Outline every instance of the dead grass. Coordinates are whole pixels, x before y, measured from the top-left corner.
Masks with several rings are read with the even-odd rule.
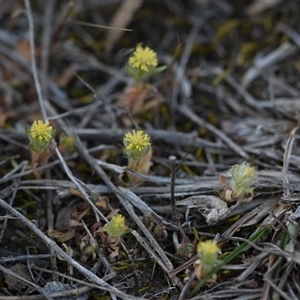
[[[296,0],[266,2],[260,1],[191,1],[15,1],[3,1],[0,10],[0,147],[0,299],[240,299],[300,299],[299,266],[299,209],[300,174],[298,122],[300,106],[299,65],[299,4]],[[138,100],[131,89],[133,83],[124,70],[132,49],[140,42],[157,51],[160,65],[168,65],[167,70],[150,78],[151,89]],[[229,168],[246,160],[256,167],[257,173],[253,200],[246,203],[225,203],[218,198],[223,189],[218,176],[223,173],[230,180]],[[153,149],[152,165],[149,175],[137,174],[126,167],[127,161],[122,149],[123,134],[135,128],[141,128],[151,136]],[[37,119],[49,120],[57,132],[58,146],[48,162],[33,169],[25,130]],[[221,249],[221,260],[208,275],[198,280],[195,276],[196,245],[198,240],[215,239]],[[117,243],[110,243],[101,228],[116,212],[124,215],[130,231]],[[63,134],[74,138],[75,148],[63,148]],[[126,182],[135,176],[139,178],[137,185],[129,186]],[[124,95],[130,95],[130,109],[124,107]],[[215,274],[215,281],[209,280]]]

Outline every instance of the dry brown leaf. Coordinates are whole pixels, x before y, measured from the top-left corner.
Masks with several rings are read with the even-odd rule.
[[[31,51],[30,44],[29,40],[21,40],[15,47],[13,50],[18,54],[23,57],[26,61],[30,62],[31,60]],[[12,63],[13,67],[20,70],[24,70],[24,67],[20,64],[14,61],[12,61]],[[5,72],[6,79],[7,78],[13,78],[14,76],[10,69],[6,69]],[[35,49],[35,53],[37,60],[40,55],[40,48],[36,46]]]
[[[143,84],[143,86],[138,89],[136,87],[132,87],[126,88],[123,94],[117,99],[118,106],[125,110],[129,110],[132,116],[137,116],[141,114],[150,109],[156,109],[160,104],[164,102],[164,99],[152,85],[147,84]],[[132,126],[132,122],[127,116],[123,115],[122,120],[124,127],[128,127]],[[139,119],[135,119],[137,123],[139,123]]]
[[[97,207],[104,209],[108,208],[107,207],[107,203],[108,205],[109,201],[108,197],[103,196],[102,198],[101,196],[101,199],[95,203]]]
[[[9,118],[13,118],[17,117],[17,113],[16,111],[14,112],[4,112],[0,107],[0,128],[3,128],[4,127],[6,122]]]
[[[75,236],[75,230],[70,231],[66,232],[61,232],[54,230],[50,230],[52,231],[48,231],[48,236],[53,239],[57,240],[58,242],[63,243],[71,239]]]
[[[73,213],[73,216],[76,217],[76,220],[79,221],[83,219],[86,215],[88,215],[92,214],[92,210],[90,206],[88,206],[83,212],[79,213],[80,212]]]
[[[133,116],[137,115],[142,112],[144,107],[144,103],[149,96],[149,90],[146,84],[142,88],[138,89],[135,87],[131,87],[126,89],[124,93],[118,100],[118,104],[121,108],[128,109],[131,113]]]
[[[72,66],[71,66],[64,69],[61,75],[54,79],[54,83],[55,82],[57,86],[62,88],[66,87],[75,76],[75,72],[77,71],[77,68],[75,68]]]
[[[265,10],[270,8],[280,3],[282,1],[280,0],[268,0],[270,1],[264,0],[256,0],[256,1],[248,6],[247,5],[246,11],[247,15],[253,16],[257,15],[261,13]]]
[[[20,55],[24,57],[27,61],[31,61],[31,57],[30,44],[29,40],[22,40],[15,46],[14,50]]]
[[[33,170],[34,176],[35,174],[36,179],[41,179],[42,171],[37,171],[37,167],[39,166],[46,165],[48,162],[51,156],[54,152],[57,145],[57,143],[53,140],[48,146],[46,150],[44,152],[40,153],[34,152],[36,151],[31,151],[31,165]]]
[[[113,209],[106,217],[108,220],[115,216],[117,214],[119,214],[117,213],[121,210],[117,208],[118,209]]]
[[[103,227],[98,228],[94,233],[94,236],[97,237],[97,236],[100,237],[101,241],[105,244],[107,243],[107,236],[105,232],[105,228]]]
[[[135,172],[140,174],[147,175],[152,164],[151,160],[153,152],[152,148],[151,146],[148,152],[148,153],[137,162],[129,159],[127,168]],[[119,179],[121,183],[127,186],[133,186],[144,181],[145,180],[129,172],[126,172],[126,177],[127,178],[123,179],[124,173],[120,174]]]

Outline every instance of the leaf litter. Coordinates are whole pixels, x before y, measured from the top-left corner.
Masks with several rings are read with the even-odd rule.
[[[0,299],[113,299],[296,299],[300,297],[299,268],[299,108],[299,52],[298,19],[299,3],[295,1],[277,1],[268,6],[262,1],[251,1],[247,4],[233,1],[166,1],[151,3],[147,1],[106,2],[97,1],[25,2],[7,1],[1,7],[0,53],[1,63],[0,186],[0,267]],[[157,52],[160,65],[168,68],[143,82],[143,91],[139,91],[126,71],[126,63],[139,42]],[[45,160],[37,159],[33,168],[25,129],[38,119],[46,119],[57,132],[52,156]],[[147,168],[133,168],[123,151],[123,136],[133,129],[141,129],[150,136],[153,153],[146,158]],[[232,199],[231,168],[246,161],[255,167],[256,178],[245,190],[245,195]],[[219,261],[205,277],[196,266],[198,241],[214,240],[220,249]],[[116,214],[125,218],[128,231],[113,243],[108,240],[104,228]]]

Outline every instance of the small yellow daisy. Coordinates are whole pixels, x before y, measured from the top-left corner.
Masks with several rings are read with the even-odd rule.
[[[198,255],[202,263],[210,265],[216,263],[218,257],[218,253],[220,250],[220,249],[215,241],[211,240],[206,240],[208,241],[200,242],[198,243],[197,250]]]
[[[133,130],[132,133],[126,133],[124,139],[124,144],[127,150],[133,150],[142,151],[150,146],[151,146],[150,140],[150,136],[149,135],[144,133],[143,130],[137,130],[139,131]]]
[[[148,47],[143,48],[140,44],[136,47],[136,49],[132,55],[129,59],[130,64],[133,68],[140,69],[146,72],[149,72],[149,67],[156,67],[158,64],[157,56],[156,52],[151,49]]]
[[[130,160],[138,160],[145,156],[148,152],[151,146],[150,137],[149,135],[143,132],[143,130],[132,130],[134,131],[125,134],[123,141],[125,147],[124,151]]]
[[[134,130],[131,132],[129,132],[125,134],[123,141],[125,147],[125,151],[128,155],[128,152],[134,152],[138,156],[143,156],[147,154],[151,145],[150,140],[150,136],[142,130]]]
[[[38,121],[34,121],[32,125],[30,130],[30,134],[33,139],[44,140],[48,140],[52,139],[52,126],[47,122],[43,123],[43,121],[39,120]]]

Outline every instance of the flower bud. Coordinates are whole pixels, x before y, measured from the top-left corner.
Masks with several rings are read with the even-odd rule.
[[[147,154],[151,146],[150,137],[149,135],[143,132],[143,130],[133,130],[132,133],[126,133],[123,140],[124,146],[125,146],[124,151],[128,157],[130,159],[136,161],[140,160],[143,157]]]
[[[249,193],[253,193],[254,187],[252,187],[253,184],[256,177],[256,173],[255,168],[250,166],[250,164],[246,162],[242,162],[244,163],[236,165],[231,168],[232,181],[231,179],[231,188],[233,193],[232,197],[237,198],[244,195]]]
[[[198,256],[201,261],[203,265],[212,266],[217,262],[218,257],[218,253],[220,250],[220,249],[215,241],[209,240],[203,242],[199,242],[197,248],[197,252]]]
[[[128,229],[128,228],[125,223],[125,217],[120,214],[116,214],[118,215],[113,216],[109,223],[105,224],[104,228],[110,237],[118,237],[122,236],[127,233]]]

